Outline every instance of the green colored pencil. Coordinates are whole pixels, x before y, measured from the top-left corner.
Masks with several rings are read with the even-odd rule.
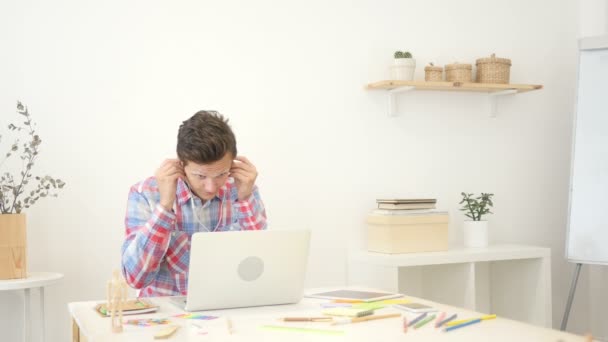
[[[414,329],[417,329],[423,326],[429,322],[435,319],[436,315],[434,314],[430,316],[429,316],[423,320],[417,323],[414,327]]]

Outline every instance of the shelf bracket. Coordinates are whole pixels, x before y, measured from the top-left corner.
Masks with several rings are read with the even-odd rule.
[[[500,95],[501,96],[509,95],[517,93],[517,89],[507,89],[502,91],[494,92],[489,94],[490,106],[490,117],[496,117],[497,109],[497,99]]]
[[[412,86],[401,86],[403,87],[399,87],[388,90],[388,115],[391,117],[396,116],[397,113],[396,94],[413,90],[416,87]]]

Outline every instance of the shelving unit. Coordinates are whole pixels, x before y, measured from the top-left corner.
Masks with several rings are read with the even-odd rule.
[[[397,111],[395,100],[395,94],[417,90],[448,91],[477,92],[487,94],[490,102],[490,116],[495,118],[497,109],[497,97],[542,89],[543,85],[519,84],[499,84],[477,83],[447,82],[404,81],[390,80],[385,80],[372,83],[367,85],[366,89],[371,90],[383,90],[387,91],[389,100],[388,111],[389,116],[395,116]]]
[[[550,328],[552,323],[550,249],[545,247],[509,245],[495,245],[484,248],[454,248],[447,251],[437,252],[397,254],[387,254],[362,251],[353,251],[349,253],[347,274],[347,285],[352,286],[363,284],[370,287],[467,308],[475,311],[495,314],[504,317]]]

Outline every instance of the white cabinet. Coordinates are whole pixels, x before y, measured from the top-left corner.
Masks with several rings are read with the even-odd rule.
[[[508,318],[550,328],[552,324],[551,307],[551,280],[550,249],[542,247],[509,245],[496,245],[485,248],[464,248],[438,252],[398,254],[386,254],[363,251],[356,251],[349,254],[347,274],[349,286],[363,285],[461,307],[481,312],[495,314]]]

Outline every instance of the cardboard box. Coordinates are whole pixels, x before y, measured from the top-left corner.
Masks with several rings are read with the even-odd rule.
[[[26,242],[26,223],[25,214],[0,214],[0,280],[9,279],[27,278]]]
[[[449,217],[447,213],[439,213],[435,214],[397,215],[376,215],[370,214],[367,219],[368,229],[368,250],[374,252],[388,253],[391,254],[420,252],[443,251],[448,250],[448,229]]]

